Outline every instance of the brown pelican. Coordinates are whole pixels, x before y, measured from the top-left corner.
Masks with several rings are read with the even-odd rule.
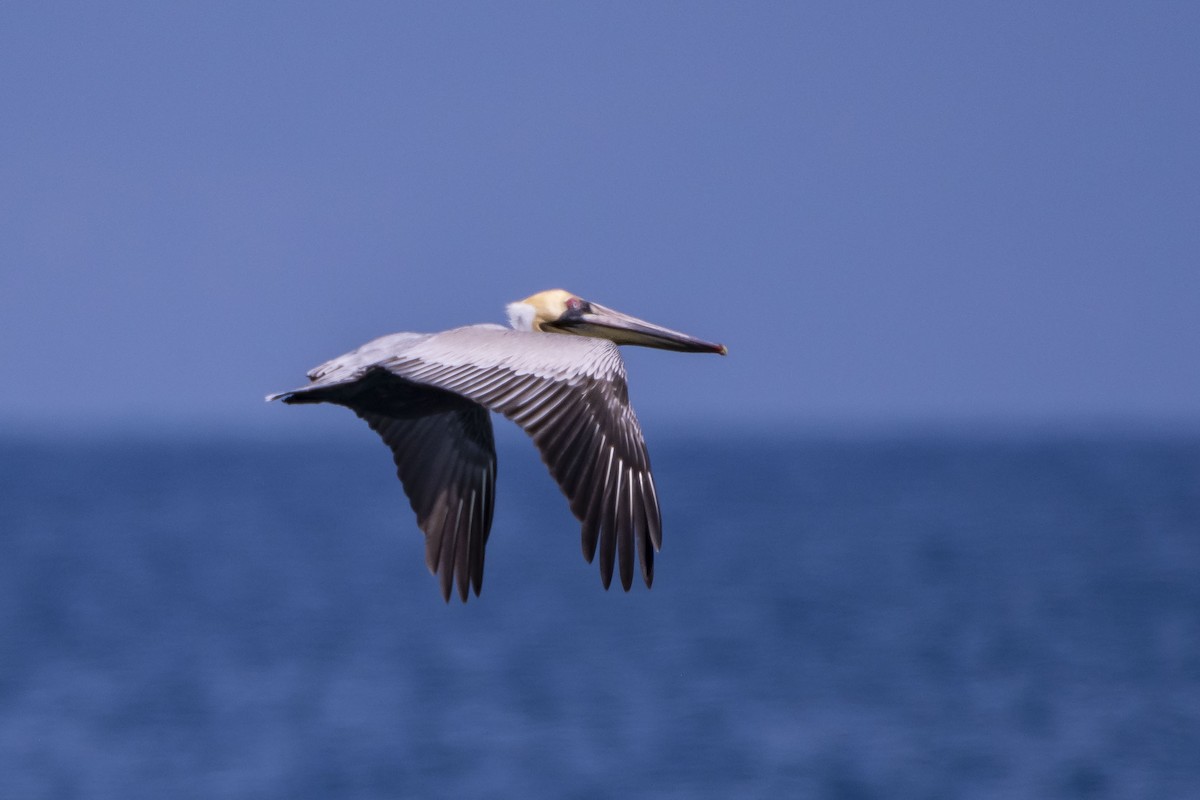
[[[489,411],[499,412],[529,433],[582,526],[583,555],[590,564],[599,548],[602,584],[609,588],[616,559],[623,589],[631,589],[635,540],[645,585],[652,584],[654,554],[661,546],[661,515],[642,432],[628,399],[625,368],[616,345],[636,345],[687,352],[726,353],[726,348],[631,317],[559,290],[549,290],[506,306],[512,330],[488,323],[432,334],[398,333],[378,338],[309,372],[310,385],[266,398],[292,404],[328,402],[349,407],[382,437],[392,451],[400,479],[426,538],[426,564],[439,577],[443,596],[448,601],[454,582],[464,603],[470,587],[480,594],[486,543],[493,516],[496,457]]]

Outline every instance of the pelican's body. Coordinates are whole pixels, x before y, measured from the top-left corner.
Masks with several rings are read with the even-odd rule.
[[[608,588],[616,561],[624,589],[631,588],[635,542],[646,586],[652,583],[654,554],[661,546],[660,510],[641,430],[628,399],[624,366],[615,344],[635,344],[683,351],[725,353],[724,346],[702,341],[589,303],[561,290],[550,290],[507,307],[513,330],[483,323],[434,334],[397,333],[374,340],[309,372],[310,385],[267,398],[292,403],[328,402],[346,406],[365,420],[391,448],[400,478],[426,538],[426,564],[440,579],[443,596],[448,599],[454,583],[464,602],[471,586],[477,595],[481,589],[485,545],[492,521],[496,460],[489,410],[501,413],[521,426],[531,437],[581,523],[584,555],[590,562],[599,547],[602,582]]]

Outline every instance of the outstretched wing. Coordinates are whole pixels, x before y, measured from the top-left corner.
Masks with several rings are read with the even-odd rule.
[[[448,600],[454,583],[463,602],[467,599],[469,586],[478,595],[481,589],[486,543],[493,517],[496,459],[490,415],[485,408],[459,395],[409,381],[364,361],[362,352],[375,343],[319,367],[309,374],[314,382],[308,386],[275,396],[290,404],[326,402],[347,406],[368,423],[391,449],[398,475],[426,539],[426,564],[439,577],[443,597]]]
[[[443,598],[449,600],[452,585],[456,582],[460,598],[466,602],[469,585],[478,597],[481,589],[486,545],[493,517],[496,460],[490,416],[482,406],[464,403],[461,408],[409,418],[391,417],[352,407],[380,436],[392,451],[398,475],[426,539],[426,564],[439,578]]]
[[[615,344],[599,339],[507,330],[491,326],[469,326],[430,336],[375,364],[397,377],[459,395],[514,420],[532,437],[551,473],[569,501],[572,512],[582,523],[582,548],[589,563],[599,549],[602,583],[608,588],[616,561],[623,587],[628,591],[632,582],[635,541],[645,584],[652,584],[654,554],[661,546],[661,514],[641,430],[628,399],[624,366]]]

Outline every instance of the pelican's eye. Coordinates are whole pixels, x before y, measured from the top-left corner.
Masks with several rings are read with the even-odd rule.
[[[577,297],[570,297],[565,304],[565,309],[563,313],[563,318],[578,319],[581,315],[589,313],[593,310],[590,303]]]

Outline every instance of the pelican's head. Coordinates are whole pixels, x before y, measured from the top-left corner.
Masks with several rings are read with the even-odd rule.
[[[541,292],[506,307],[512,328],[519,330],[587,336],[606,339],[620,345],[636,345],[687,352],[728,353],[724,345],[709,342],[655,325],[587,301],[559,288]]]

